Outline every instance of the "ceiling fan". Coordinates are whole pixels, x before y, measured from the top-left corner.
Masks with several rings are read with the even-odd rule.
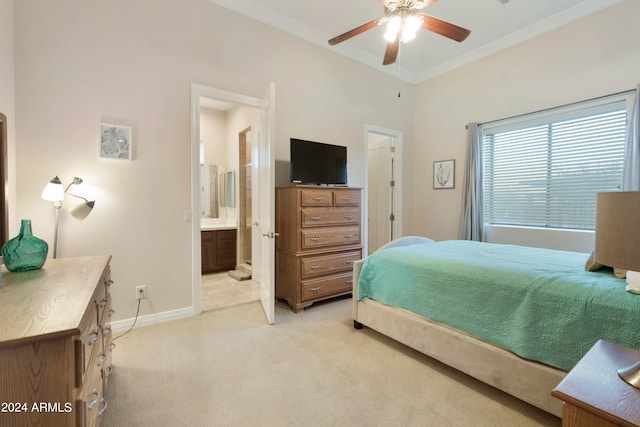
[[[387,30],[384,37],[388,41],[384,57],[383,65],[393,64],[396,60],[400,44],[408,41],[414,38],[417,31],[420,27],[461,43],[470,34],[470,30],[463,28],[427,14],[418,12],[438,0],[380,0],[384,5],[385,15],[346,32],[329,40],[328,43],[333,46],[387,22]]]

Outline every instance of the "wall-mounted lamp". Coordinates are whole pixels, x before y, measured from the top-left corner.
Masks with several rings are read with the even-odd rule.
[[[57,255],[57,244],[59,217],[59,211],[66,193],[72,185],[80,185],[83,181],[81,178],[75,177],[72,182],[65,189],[63,186],[61,181],[58,176],[54,176],[46,185],[42,193],[42,199],[53,202],[55,213],[54,241],[53,246],[53,258],[55,259]],[[70,209],[70,212],[73,217],[77,219],[82,219],[86,218],[93,208],[95,204],[95,201],[90,201],[85,198],[68,192],[69,195],[84,200],[84,203],[79,204]]]

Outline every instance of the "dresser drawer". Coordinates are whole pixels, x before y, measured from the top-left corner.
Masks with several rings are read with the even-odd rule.
[[[301,207],[311,206],[326,207],[332,206],[332,201],[331,192],[324,190],[320,190],[306,189],[301,191]]]
[[[301,274],[302,278],[306,278],[326,274],[337,273],[343,271],[352,271],[354,261],[360,260],[361,256],[360,251],[349,251],[330,255],[316,256],[301,259]]]
[[[302,240],[301,238],[302,249],[309,249],[337,245],[358,244],[360,241],[360,231],[359,227],[354,227],[350,228],[333,229],[323,230],[314,229],[302,231]]]
[[[359,209],[321,209],[309,208],[301,210],[302,218],[302,227],[328,226],[331,225],[340,225],[357,224],[360,219],[360,213]]]
[[[351,272],[338,275],[331,276],[315,279],[305,280],[301,281],[302,293],[302,301],[312,300],[341,293],[345,293],[352,290],[353,276]]]
[[[76,404],[76,410],[78,425],[83,426],[96,426],[98,423],[98,418],[101,412],[105,407],[106,403],[104,399],[104,390],[102,382],[102,374],[99,368],[90,367],[87,371],[87,375],[86,380],[80,390]]]
[[[333,191],[333,206],[360,206],[360,190],[342,190],[338,191]]]

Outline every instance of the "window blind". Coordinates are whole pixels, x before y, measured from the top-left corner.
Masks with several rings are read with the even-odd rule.
[[[497,122],[483,126],[483,158],[484,214],[485,222],[492,224],[573,229],[595,229],[596,193],[603,191],[619,191],[622,187],[627,110],[630,103],[628,97],[618,95]]]

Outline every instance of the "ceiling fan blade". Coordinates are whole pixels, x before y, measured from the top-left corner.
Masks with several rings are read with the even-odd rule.
[[[428,30],[458,42],[461,42],[467,38],[471,31],[427,14],[419,14],[423,19],[422,27]]]
[[[381,18],[379,18],[374,20],[353,29],[331,39],[327,42],[332,46],[342,42],[362,33],[373,28],[377,26]]]
[[[383,65],[388,65],[393,64],[396,60],[399,49],[400,43],[400,35],[398,34],[393,42],[388,42],[386,49],[383,62]]]

